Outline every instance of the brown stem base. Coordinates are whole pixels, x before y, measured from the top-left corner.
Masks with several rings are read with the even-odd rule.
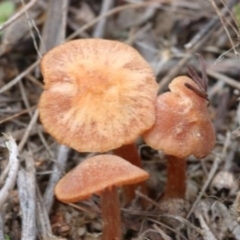
[[[125,159],[134,165],[140,168],[142,168],[142,163],[138,153],[137,147],[136,146],[134,142],[133,144],[131,144],[125,145],[121,147],[114,150],[114,154]]]
[[[142,163],[138,153],[137,147],[136,146],[134,142],[133,144],[131,144],[125,145],[119,148],[114,150],[114,154],[115,154],[118,156],[123,158],[128,161],[132,164],[140,168],[142,168]],[[135,197],[135,191],[140,185],[141,189],[141,192],[147,195],[147,191],[146,184],[147,183],[143,182],[142,183],[126,186],[123,187],[124,195],[125,205],[128,205]]]
[[[186,160],[182,158],[180,158],[173,156],[167,155],[167,181],[164,195],[163,200],[172,199],[174,198],[183,199],[185,198],[186,186]]]
[[[101,195],[101,205],[103,224],[103,231],[102,240],[121,240],[122,238],[122,231],[121,220],[120,205],[116,187],[111,188],[113,189],[106,189]]]

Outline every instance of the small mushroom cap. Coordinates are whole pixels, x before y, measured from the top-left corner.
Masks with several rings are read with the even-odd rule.
[[[72,170],[61,179],[56,186],[55,190],[55,194],[58,199],[63,202],[75,202],[83,200],[90,198],[94,194],[100,195],[102,191],[108,188],[112,188],[114,186],[119,187],[124,185],[128,185],[138,183],[144,181],[149,178],[149,174],[145,171],[133,165],[127,161],[119,157],[112,155],[100,155],[87,159]]]
[[[202,98],[193,91],[184,85],[186,83],[190,84],[195,87],[198,88],[196,84],[189,78],[185,76],[181,76],[174,79],[169,86],[170,92],[167,92],[159,96],[156,103],[157,113],[156,121],[152,128],[144,133],[143,137],[148,145],[155,149],[161,150],[166,154],[175,156],[181,158],[185,158],[193,154],[197,158],[202,158],[208,155],[214,147],[215,143],[215,131],[208,112],[208,102],[203,98]]]
[[[82,39],[65,43],[48,52],[43,58],[41,62],[41,69],[44,79],[45,87],[39,103],[40,118],[46,131],[51,135],[59,142],[81,152],[105,152],[133,142],[141,134],[152,126],[155,120],[155,102],[157,95],[157,84],[152,70],[149,65],[140,55],[135,49],[123,43],[109,40],[93,39]]]

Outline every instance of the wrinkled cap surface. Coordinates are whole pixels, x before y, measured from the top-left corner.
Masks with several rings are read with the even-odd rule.
[[[100,155],[87,159],[72,170],[61,179],[56,186],[55,190],[55,194],[57,198],[61,201],[66,202],[74,202],[90,198],[94,194],[99,194],[107,188],[111,188],[114,186],[119,187],[124,185],[128,185],[138,183],[146,180],[149,176],[147,172],[133,165],[127,161],[119,157],[112,155]]]
[[[147,62],[142,58],[136,50],[129,46],[120,42],[107,40],[95,39],[82,39],[68,42],[57,47],[47,53],[43,58],[41,62],[41,69],[44,79],[45,87],[40,99],[39,107],[40,117],[46,131],[51,135],[59,142],[77,150],[77,151],[86,152],[94,151],[99,152],[104,152],[132,142],[141,134],[152,126],[155,120],[155,103],[157,92],[157,84],[153,73]]]
[[[185,76],[181,76],[174,79],[169,86],[170,91],[163,94],[158,97],[156,107],[157,114],[156,121],[152,128],[146,132],[143,136],[144,139],[148,145],[155,149],[161,150],[166,154],[175,156],[181,158],[185,158],[193,154],[197,158],[202,158],[208,155],[212,150],[215,144],[215,131],[208,112],[207,101],[199,96],[193,91],[187,88],[184,84],[188,83],[197,88],[197,85],[189,78]]]

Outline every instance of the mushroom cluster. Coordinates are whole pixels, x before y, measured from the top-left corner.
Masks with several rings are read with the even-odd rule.
[[[162,150],[168,158],[167,181],[164,198],[184,198],[186,187],[186,158],[191,155],[197,158],[202,158],[209,154],[215,144],[215,132],[208,113],[207,79],[204,65],[202,60],[203,74],[201,79],[193,68],[189,67],[189,73],[192,79],[185,76],[175,78],[169,86],[170,91],[157,97],[157,84],[152,70],[148,63],[143,59],[135,49],[123,43],[115,41],[98,39],[81,39],[65,43],[49,51],[43,58],[41,62],[41,69],[44,79],[45,87],[40,99],[39,106],[40,118],[46,131],[60,143],[68,146],[80,152],[106,152],[111,150],[120,157],[112,155],[100,155],[86,160],[60,180],[55,189],[56,198],[64,202],[74,202],[87,199],[96,194],[101,196],[102,205],[102,216],[104,224],[103,240],[120,239],[122,235],[118,195],[116,189],[126,184],[132,186],[144,181],[149,177],[148,173],[139,168],[142,164],[134,142],[141,134],[149,146],[155,149]],[[126,192],[126,198],[128,202],[134,197],[134,187],[130,187]],[[141,189],[146,189],[143,184]]]
[[[80,152],[106,152],[110,150],[115,150],[115,154],[126,159],[138,167],[142,167],[141,161],[134,143],[137,138],[154,124],[155,118],[155,102],[157,95],[157,85],[154,74],[150,66],[136,50],[126,44],[117,41],[98,39],[81,39],[68,42],[58,46],[45,54],[41,62],[41,69],[45,83],[44,90],[40,98],[39,107],[40,119],[46,131],[60,143],[68,146]],[[137,186],[125,187],[125,197],[126,203],[130,202],[135,195],[134,191]],[[143,191],[146,189],[145,184],[141,184]]]

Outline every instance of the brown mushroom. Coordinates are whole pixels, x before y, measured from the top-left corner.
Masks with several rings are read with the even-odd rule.
[[[118,148],[124,145],[133,143],[137,137],[153,125],[155,118],[155,102],[157,90],[157,84],[153,72],[148,64],[135,49],[123,43],[115,41],[98,39],[83,39],[67,42],[57,47],[48,52],[43,58],[41,62],[41,68],[44,79],[45,87],[39,103],[40,118],[46,131],[50,134],[59,142],[81,152],[104,152]]]
[[[208,112],[207,85],[207,80],[204,65],[203,66],[203,78],[199,77],[193,68],[189,67],[189,72],[192,78],[192,79],[185,76],[181,76],[174,79],[169,86],[170,91],[159,96],[156,103],[157,113],[156,121],[152,128],[142,136],[148,145],[155,149],[162,150],[167,156],[167,183],[164,196],[164,199],[173,198],[180,198],[184,199],[186,187],[186,158],[191,155],[193,155],[197,158],[202,158],[208,155],[215,145],[215,131]]]
[[[116,149],[116,154],[127,159],[136,166],[141,167],[141,161],[134,143],[135,139],[152,126],[155,120],[155,103],[157,92],[157,84],[152,70],[149,65],[140,55],[135,49],[123,43],[116,41],[97,39],[83,39],[67,42],[57,47],[48,52],[43,58],[41,62],[41,69],[44,79],[45,87],[40,99],[39,106],[40,118],[46,131],[60,143],[68,146],[80,152],[104,152]],[[127,200],[132,199],[133,191],[133,186],[127,195]]]
[[[147,172],[131,164],[127,161],[119,157],[112,155],[99,155],[85,160],[61,179],[56,186],[55,191],[56,196],[61,202],[70,203],[88,199],[94,194],[101,195],[101,201],[102,217],[104,225],[102,240],[120,240],[122,237],[122,232],[120,212],[120,206],[117,191],[117,187],[120,187],[124,185],[135,184],[146,180],[149,176]]]

